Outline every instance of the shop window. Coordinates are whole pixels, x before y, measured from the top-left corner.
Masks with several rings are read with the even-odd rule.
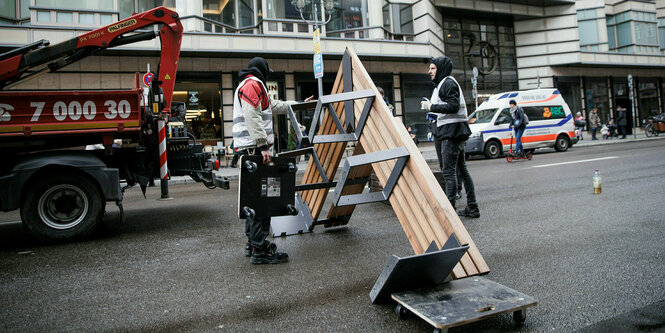
[[[339,1],[335,1],[335,5],[331,14],[331,21],[326,26],[327,30],[331,31],[358,28],[368,26],[367,17],[367,0],[343,0]]]
[[[638,111],[641,119],[647,119],[648,117],[656,115],[660,113],[658,102],[658,94],[657,90],[658,84],[656,79],[648,78],[639,78],[637,87],[638,89],[639,102],[638,105],[639,109]]]
[[[221,96],[218,83],[192,82],[176,82],[173,98],[173,101],[184,102],[186,106],[185,122],[195,137],[200,140],[220,141],[221,135]]]
[[[608,91],[607,78],[586,78],[585,83],[585,98],[587,115],[590,110],[597,107],[598,114],[602,122],[606,119],[609,120],[608,114],[610,113],[609,106],[609,100]]]

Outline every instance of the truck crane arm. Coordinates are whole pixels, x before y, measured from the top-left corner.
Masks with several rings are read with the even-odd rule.
[[[41,40],[25,46],[0,55],[0,91],[10,85],[47,71],[53,72],[72,63],[94,54],[101,50],[118,46],[151,39],[160,36],[161,46],[161,54],[158,75],[154,81],[161,86],[164,96],[163,111],[167,113],[170,109],[183,32],[183,28],[177,13],[165,7],[158,7],[142,13],[136,14],[118,22],[97,29],[57,44],[51,46],[47,40]],[[160,25],[158,31],[136,31],[156,24]]]

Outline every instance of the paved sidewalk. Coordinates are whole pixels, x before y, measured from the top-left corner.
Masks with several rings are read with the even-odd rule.
[[[652,140],[658,140],[665,139],[665,133],[662,134],[656,137],[646,137],[643,130],[637,129],[636,135],[630,135],[625,138],[627,139],[617,139],[617,138],[606,140],[590,140],[591,136],[590,133],[585,133],[586,139],[580,141],[570,148],[573,149],[602,145],[615,144],[620,144]],[[433,142],[423,142],[418,147],[426,161],[429,163],[436,163],[437,159]],[[216,174],[234,180],[238,179],[239,172],[239,168],[224,167],[220,167],[219,171],[215,171]],[[187,176],[183,176],[179,177],[173,177],[169,182],[170,185],[176,184],[195,183],[194,180]],[[307,161],[302,161],[298,163],[298,173],[303,174],[307,166]],[[344,157],[340,165],[342,165],[344,161]]]

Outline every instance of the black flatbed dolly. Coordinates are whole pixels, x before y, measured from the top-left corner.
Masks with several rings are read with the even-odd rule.
[[[399,318],[406,318],[411,312],[435,327],[434,333],[445,333],[449,328],[470,323],[498,315],[512,312],[514,320],[519,324],[523,323],[526,318],[526,308],[537,305],[537,300],[527,295],[480,276],[473,276],[444,283],[431,287],[422,288],[410,291],[392,293],[390,297],[398,303],[395,310]]]

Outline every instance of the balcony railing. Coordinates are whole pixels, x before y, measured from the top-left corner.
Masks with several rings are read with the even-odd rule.
[[[313,32],[313,26],[306,23],[300,20],[268,18],[260,19],[256,25],[242,28],[238,28],[207,18],[196,15],[182,16],[180,20],[197,20],[203,23],[201,30],[214,33],[235,34],[261,34],[270,35],[272,34],[294,36],[311,36]],[[326,27],[322,26],[322,36],[331,38],[354,39],[382,39],[375,36],[382,36],[383,40],[406,41],[414,41],[416,34],[400,34],[394,33],[381,26],[361,27],[357,28],[326,31]]]

